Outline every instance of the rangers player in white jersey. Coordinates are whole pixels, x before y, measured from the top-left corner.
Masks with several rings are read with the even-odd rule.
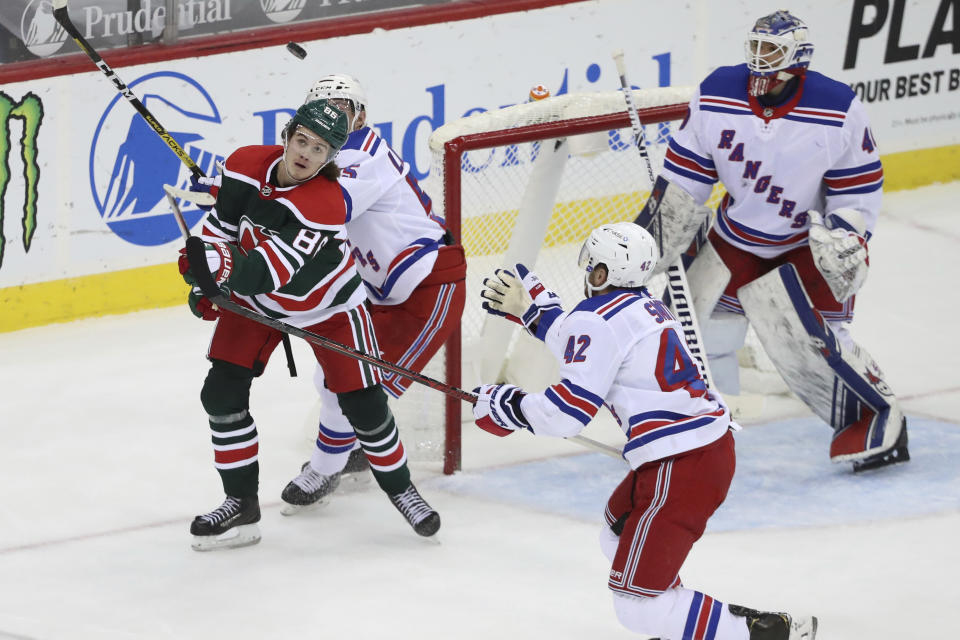
[[[727,189],[707,239],[690,267],[689,278],[711,368],[720,392],[740,393],[736,351],[742,346],[749,321],[787,385],[834,430],[829,454],[833,461],[852,461],[856,472],[909,460],[906,421],[876,362],[850,336],[845,324],[853,318],[854,296],[867,277],[868,243],[878,219],[884,173],[864,108],[849,86],[807,69],[814,50],[805,23],[783,10],[758,19],[746,41],[746,64],[715,69],[700,85],[678,130],[674,131],[654,193],[636,221],[645,227],[662,229],[663,265],[671,264],[685,250],[710,213],[703,205],[718,181]]]
[[[464,306],[466,265],[462,246],[454,240],[441,219],[433,215],[431,199],[421,190],[408,165],[367,123],[367,94],[356,78],[343,74],[334,74],[318,79],[305,100],[328,99],[349,115],[351,133],[335,159],[342,172],[339,181],[347,206],[346,230],[352,254],[366,289],[378,344],[384,359],[419,372],[429,361],[459,323]],[[325,384],[321,367],[317,367],[314,381],[320,397],[320,422],[316,444],[310,460],[281,493],[285,503],[282,512],[288,515],[317,502],[337,488],[342,472],[362,472],[370,464],[375,469],[388,470],[405,463],[406,455],[401,446],[380,452],[364,443],[363,450],[336,397]],[[381,373],[383,389],[395,399],[404,393],[413,381],[386,371]]]
[[[702,536],[708,519],[724,500],[735,470],[735,456],[730,413],[719,397],[707,389],[684,339],[682,326],[663,302],[643,288],[659,257],[655,240],[641,226],[626,222],[604,225],[591,232],[580,253],[580,266],[585,268],[585,299],[567,314],[561,309],[557,297],[521,265],[515,266],[519,279],[505,269],[484,281],[485,309],[523,324],[532,335],[543,340],[560,362],[560,381],[537,394],[509,384],[484,385],[474,390],[479,396],[473,411],[477,426],[502,437],[523,429],[539,436],[570,437],[580,432],[605,405],[623,428],[627,441],[622,454],[632,468],[608,500],[600,546],[612,564],[608,582],[619,621],[631,631],[670,639],[713,640],[814,640],[817,618],[796,618],[784,613],[763,612],[736,605],[725,606],[707,594],[683,587],[678,573],[693,544]]]

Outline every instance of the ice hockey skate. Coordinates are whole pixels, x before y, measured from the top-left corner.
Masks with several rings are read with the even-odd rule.
[[[341,474],[323,475],[313,470],[308,461],[302,465],[301,473],[287,484],[282,492],[281,497],[284,503],[281,508],[281,514],[286,515],[294,515],[309,507],[324,504],[324,498],[333,493],[340,484]]]
[[[406,490],[400,493],[390,495],[389,497],[394,506],[402,513],[418,535],[426,537],[432,537],[440,528],[440,515],[432,509],[420,495],[412,483]]]
[[[372,478],[372,474],[370,471],[370,464],[362,448],[356,448],[350,452],[347,463],[342,472],[342,480],[346,483],[352,483],[354,487],[358,488],[369,484]]]
[[[191,525],[190,530],[194,537],[191,547],[196,551],[207,551],[226,548],[235,548],[257,544],[262,539],[257,524],[260,519],[260,510],[257,497],[238,498],[228,495],[224,502],[216,509],[206,514],[196,516]]]
[[[817,618],[812,616],[795,618],[786,613],[778,612],[764,612],[737,605],[729,605],[729,611],[734,615],[746,617],[750,640],[815,640],[817,629]]]
[[[892,448],[884,452],[879,453],[861,460],[853,461],[853,471],[856,473],[876,469],[890,465],[906,462],[910,460],[908,448],[908,440],[906,420],[904,417],[900,434]]]

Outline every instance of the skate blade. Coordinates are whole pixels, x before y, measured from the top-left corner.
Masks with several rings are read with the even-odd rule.
[[[431,536],[420,536],[414,532],[417,538],[424,543],[431,546],[441,546],[442,542],[437,532]]]
[[[793,620],[789,640],[815,640],[818,623],[818,619],[814,616]]]
[[[260,542],[261,535],[258,527],[255,523],[236,527],[218,536],[193,536],[192,549],[201,552],[233,548],[237,548],[254,545]]]
[[[338,490],[355,491],[359,491],[365,489],[371,484],[373,477],[371,473],[367,472],[346,474],[341,477],[341,481]]]
[[[299,505],[283,502],[280,511],[283,516],[294,516],[306,512],[315,510],[328,503],[329,497],[324,497],[313,503],[308,505]]]

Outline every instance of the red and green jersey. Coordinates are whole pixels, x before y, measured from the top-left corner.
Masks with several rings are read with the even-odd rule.
[[[321,176],[291,187],[280,187],[270,180],[282,159],[283,149],[279,146],[251,146],[240,148],[228,157],[221,175],[216,205],[205,220],[202,236],[205,240],[226,241],[241,249],[229,283],[234,299],[265,315],[299,327],[307,327],[363,303],[366,295],[346,244],[345,222],[347,214],[342,191],[338,183]]]

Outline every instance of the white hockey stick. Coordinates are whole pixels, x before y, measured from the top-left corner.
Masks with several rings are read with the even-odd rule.
[[[199,192],[181,189],[173,186],[164,184],[163,187],[165,191],[169,196],[204,206],[211,206],[216,203],[216,198],[208,192]]]
[[[709,369],[698,322],[693,310],[692,297],[681,258],[667,268],[668,288],[674,310],[683,327],[685,340],[700,369],[701,376],[708,388],[712,388],[712,376]],[[646,167],[652,191],[656,180],[651,161],[646,149],[645,137],[637,109],[633,102],[631,86],[627,79],[623,51],[618,49],[611,54],[616,64],[634,136],[635,145]],[[662,244],[662,234],[658,233],[658,241]]]

